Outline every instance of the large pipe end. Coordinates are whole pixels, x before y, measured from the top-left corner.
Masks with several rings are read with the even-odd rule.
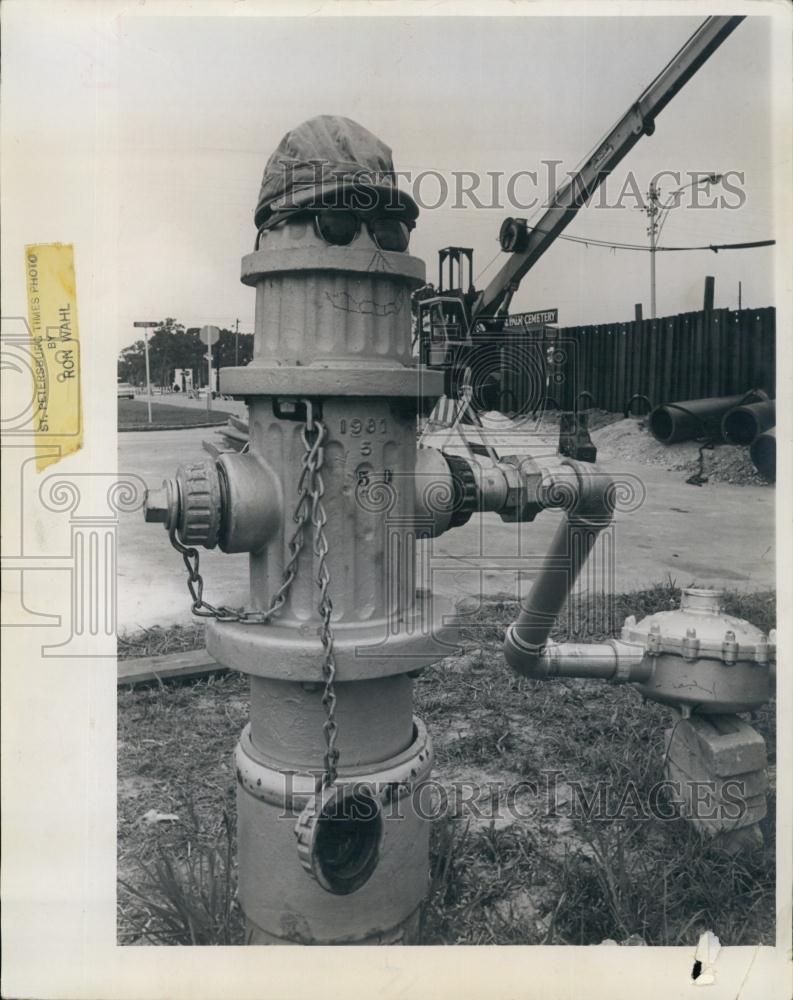
[[[658,406],[649,413],[648,423],[649,429],[652,434],[660,443],[669,444],[675,442],[675,421],[671,413],[663,406]]]
[[[750,448],[750,456],[759,473],[766,479],[772,482],[776,479],[776,451],[775,428],[771,429],[759,435],[753,442]]]
[[[727,413],[722,420],[722,436],[726,442],[741,445],[750,445],[759,432],[759,425],[756,416],[747,408],[738,408]]]

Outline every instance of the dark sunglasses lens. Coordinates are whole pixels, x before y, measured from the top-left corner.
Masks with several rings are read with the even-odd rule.
[[[403,252],[408,248],[410,234],[407,225],[401,221],[390,219],[380,219],[369,221],[369,230],[381,250]]]
[[[360,225],[359,220],[353,213],[329,210],[331,211],[319,212],[315,217],[318,234],[327,243],[333,245],[347,245],[356,237]]]

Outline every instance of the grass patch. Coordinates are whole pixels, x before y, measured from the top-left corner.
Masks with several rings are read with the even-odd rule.
[[[175,405],[151,402],[152,421],[149,425],[147,403],[139,399],[118,399],[118,429],[122,431],[141,430],[184,426],[215,426],[225,423],[231,414],[213,408],[209,413],[205,409],[184,407]]]
[[[205,625],[201,622],[192,622],[186,625],[176,625],[165,627],[157,626],[132,632],[119,633],[117,641],[117,656],[119,660],[162,655],[205,648]]]
[[[686,821],[624,812],[613,818],[587,818],[577,806],[604,787],[612,800],[633,784],[641,793],[663,777],[663,735],[671,716],[663,706],[642,700],[634,688],[591,681],[536,682],[515,676],[503,661],[500,641],[518,606],[507,600],[487,602],[467,613],[462,631],[463,656],[443,660],[424,671],[415,682],[416,711],[426,722],[435,746],[435,779],[452,794],[462,779],[493,788],[455,816],[452,810],[432,823],[431,884],[422,918],[421,941],[426,944],[592,944],[607,940],[654,945],[692,945],[708,927],[727,945],[774,943],[774,863],[775,711],[773,702],[748,718],[766,740],[769,759],[769,815],[762,823],[764,845],[733,858],[699,835]],[[232,673],[191,683],[175,683],[119,691],[119,941],[125,943],[209,941],[243,943],[243,926],[236,902],[236,859],[229,817],[234,815],[233,749],[248,714],[247,681]],[[669,581],[648,589],[572,608],[562,616],[554,638],[581,638],[618,633],[626,614],[640,616],[679,605],[680,591]],[[152,630],[125,637],[119,655],[148,655],[202,645],[202,625]],[[767,631],[774,626],[774,594],[726,594],[726,609]],[[538,787],[517,821],[505,823],[491,816],[504,788],[522,781]],[[179,818],[149,823],[144,818],[150,811]]]

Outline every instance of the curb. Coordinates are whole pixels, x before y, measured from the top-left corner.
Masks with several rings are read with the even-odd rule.
[[[135,432],[141,431],[152,432],[188,429],[209,428],[223,426],[227,423],[227,417],[222,420],[213,422],[173,424],[162,426],[151,425],[147,424],[139,426],[125,427],[117,427],[118,433]]]

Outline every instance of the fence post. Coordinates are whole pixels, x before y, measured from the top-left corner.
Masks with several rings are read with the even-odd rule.
[[[703,309],[706,311],[710,311],[714,309],[715,286],[715,276],[706,276],[704,290],[704,300]]]

